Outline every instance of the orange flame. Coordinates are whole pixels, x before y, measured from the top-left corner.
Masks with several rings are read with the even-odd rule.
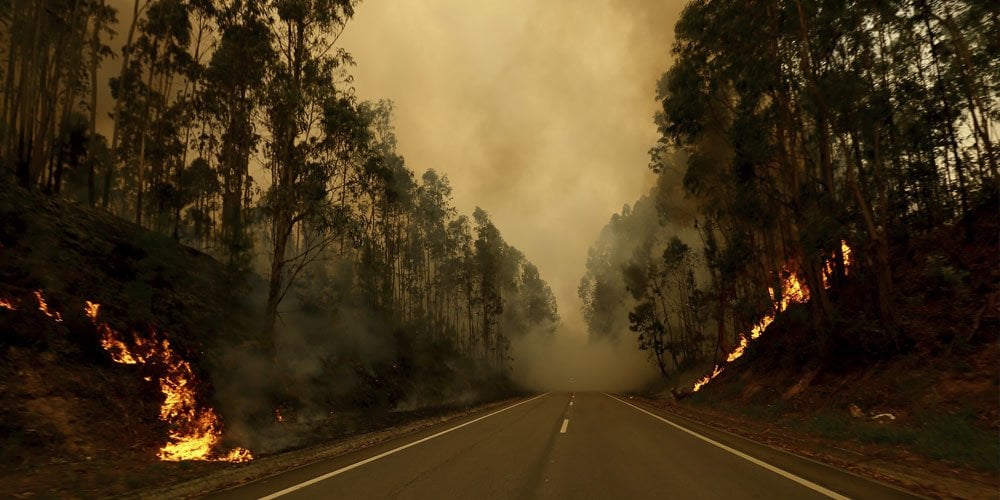
[[[240,462],[252,460],[252,454],[246,449],[236,448],[221,456],[214,454],[214,449],[221,439],[221,424],[215,410],[198,406],[193,383],[195,375],[189,363],[177,356],[166,339],[159,342],[132,337],[134,348],[130,348],[123,338],[107,324],[97,320],[100,304],[87,301],[85,311],[101,335],[101,344],[117,364],[145,364],[151,361],[162,366],[166,373],[158,381],[164,400],[160,409],[160,419],[170,424],[169,441],[159,450],[158,457],[162,460],[176,461],[185,460],[198,460]]]
[[[844,268],[845,274],[849,274],[851,264],[852,260],[852,249],[842,239],[842,251]]]
[[[823,284],[825,288],[830,288],[830,278],[834,273],[834,255],[831,255],[831,258],[824,264],[822,275]],[[844,271],[845,275],[849,274],[852,258],[852,250],[842,239],[841,244],[842,244],[841,251],[843,257]]]
[[[808,289],[793,272],[788,272],[788,277],[782,281],[782,296],[781,300],[773,304],[773,309],[771,313],[764,316],[751,330],[748,334],[741,334],[738,345],[730,352],[724,363],[715,366],[712,373],[698,380],[692,387],[692,392],[697,392],[705,385],[724,371],[724,365],[733,362],[741,357],[751,342],[761,336],[767,328],[775,319],[777,315],[786,310],[789,305],[808,302],[810,295]],[[844,257],[845,275],[851,260],[851,248],[842,240],[842,252]],[[824,268],[823,277],[824,288],[829,288],[828,278],[833,272],[832,263],[828,262]],[[773,303],[775,299],[774,290],[769,288],[768,291]]]
[[[63,321],[60,313],[56,312],[50,312],[46,301],[41,291],[39,290],[34,292],[34,294],[39,304],[38,309],[40,311],[47,316],[51,318],[57,322],[61,322]]]
[[[12,311],[17,311],[17,307],[12,300],[0,298],[0,309],[6,309]]]
[[[107,323],[98,323],[97,318],[100,308],[100,304],[85,301],[85,312],[97,329],[101,336],[100,342],[105,350],[117,364],[144,364],[147,360],[140,355],[134,355],[128,347],[122,340],[118,339],[116,332],[113,331]]]

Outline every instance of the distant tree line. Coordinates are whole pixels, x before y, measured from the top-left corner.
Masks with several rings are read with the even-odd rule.
[[[509,336],[533,330],[550,331],[558,318],[552,293],[534,266],[504,240],[484,210],[477,209],[470,220],[452,208],[449,180],[430,169],[418,180],[396,151],[389,102],[361,102],[354,95],[349,72],[352,56],[336,45],[358,2],[345,0],[134,0],[128,26],[118,25],[118,12],[103,0],[1,0],[0,81],[0,163],[22,187],[59,195],[103,209],[208,252],[236,270],[260,269],[269,282],[262,332],[270,334],[281,317],[281,305],[298,277],[323,275],[324,271],[346,264],[353,268],[351,293],[384,314],[458,346],[464,353],[500,370],[509,365]],[[98,100],[102,95],[101,67],[114,66],[109,136],[99,132]],[[107,45],[113,35],[124,36],[124,49],[118,55]]]
[[[868,290],[869,310],[852,312],[855,318],[868,315],[881,326],[868,341],[894,351],[906,342],[901,336],[894,249],[944,226],[954,225],[972,239],[972,221],[985,205],[995,217],[998,186],[997,124],[1000,114],[1000,13],[990,1],[912,0],[849,2],[814,0],[735,2],[696,0],[689,2],[675,28],[674,63],[658,83],[657,98],[663,107],[655,118],[662,137],[651,151],[651,169],[659,175],[682,178],[683,194],[656,187],[650,197],[614,217],[605,232],[623,234],[597,241],[580,291],[592,334],[617,333],[626,317],[644,347],[680,356],[674,363],[712,353],[718,363],[743,332],[772,310],[769,287],[779,295],[784,272],[795,272],[810,290],[810,316],[819,352],[825,352],[845,334],[833,326],[839,317],[831,297],[846,279],[841,240],[854,249],[851,277]],[[671,235],[694,230],[698,256]],[[614,290],[625,286],[636,299],[624,306]],[[656,218],[634,215],[655,206],[660,208]],[[691,269],[689,262],[701,262],[701,272]]]

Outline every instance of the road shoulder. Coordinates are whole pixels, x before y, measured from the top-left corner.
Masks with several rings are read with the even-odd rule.
[[[655,413],[674,419],[690,423],[693,427],[711,429],[789,453],[909,492],[915,495],[925,495],[938,498],[996,498],[997,491],[996,487],[955,469],[948,469],[939,463],[929,467],[922,467],[908,460],[902,460],[894,453],[883,451],[873,453],[867,449],[858,450],[844,443],[836,443],[810,436],[796,435],[766,422],[754,421],[715,410],[694,407],[668,400],[632,396],[628,401]]]

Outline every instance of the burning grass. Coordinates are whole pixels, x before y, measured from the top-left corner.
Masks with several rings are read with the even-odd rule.
[[[99,319],[100,305],[86,300],[84,311],[98,332],[103,349],[115,363],[150,367],[152,372],[158,373],[157,382],[163,398],[159,411],[159,418],[170,427],[168,441],[160,449],[157,455],[160,460],[169,461],[195,460],[208,461],[245,462],[254,459],[250,451],[243,448],[235,448],[223,453],[217,452],[221,441],[222,427],[220,418],[213,409],[199,404],[196,389],[198,385],[196,376],[189,362],[181,358],[171,346],[169,340],[163,338],[153,329],[146,338],[133,334],[124,335]],[[55,323],[63,323],[62,315],[50,308],[42,291],[32,292],[38,303],[37,310]],[[18,311],[13,299],[0,299],[3,310]]]
[[[774,288],[768,290],[773,305],[771,313],[767,314],[747,333],[741,334],[739,343],[728,355],[725,362],[715,366],[711,373],[698,380],[692,387],[691,392],[697,392],[724,371],[727,364],[731,363],[743,356],[750,343],[760,337],[774,321],[778,314],[783,313],[791,304],[799,304],[808,302],[810,295],[808,289],[795,273],[787,269],[783,272],[786,276],[782,281],[780,301],[776,296]],[[842,251],[845,273],[849,273],[852,253],[851,248],[842,240]],[[829,288],[829,276],[833,276],[834,268],[831,260],[824,268],[823,279],[824,287]]]
[[[101,336],[101,344],[116,363],[138,365],[154,365],[162,369],[163,373],[158,381],[164,400],[160,408],[160,419],[171,426],[169,441],[159,450],[158,457],[162,460],[174,461],[187,460],[199,460],[241,462],[252,460],[252,454],[244,448],[235,448],[224,454],[215,453],[221,439],[221,422],[213,409],[199,406],[194,388],[196,379],[189,363],[177,356],[167,339],[157,340],[153,331],[153,338],[145,339],[133,335],[130,342],[104,322],[98,320],[100,304],[86,301],[86,312]]]

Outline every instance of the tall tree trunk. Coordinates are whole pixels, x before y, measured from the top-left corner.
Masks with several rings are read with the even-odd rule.
[[[87,180],[88,203],[92,208],[96,203],[95,171],[97,160],[95,155],[98,143],[97,122],[98,71],[100,59],[100,41],[101,13],[95,13],[93,20],[93,29],[91,34],[90,43],[91,58],[90,63],[90,117]],[[101,0],[97,9],[103,9],[105,1]]]
[[[880,317],[886,327],[890,330],[897,348],[899,348],[899,340],[895,330],[897,322],[892,301],[893,285],[888,240],[884,227],[876,222],[874,211],[863,194],[858,184],[855,165],[851,161],[847,161],[847,178],[848,186],[860,210],[869,238],[869,248],[874,248],[875,258],[875,269],[879,311]],[[849,158],[847,147],[845,143],[845,158]]]
[[[133,46],[135,30],[141,11],[145,9],[145,5],[140,10],[140,0],[134,0],[132,20],[129,29],[125,44],[123,48],[123,57],[121,69],[119,75],[119,90],[114,109],[110,160],[108,164],[104,179],[104,185],[102,201],[102,208],[107,209],[109,205],[112,182],[118,160],[118,148],[121,111],[123,98],[128,86],[126,80]],[[146,0],[146,6],[150,0]]]

